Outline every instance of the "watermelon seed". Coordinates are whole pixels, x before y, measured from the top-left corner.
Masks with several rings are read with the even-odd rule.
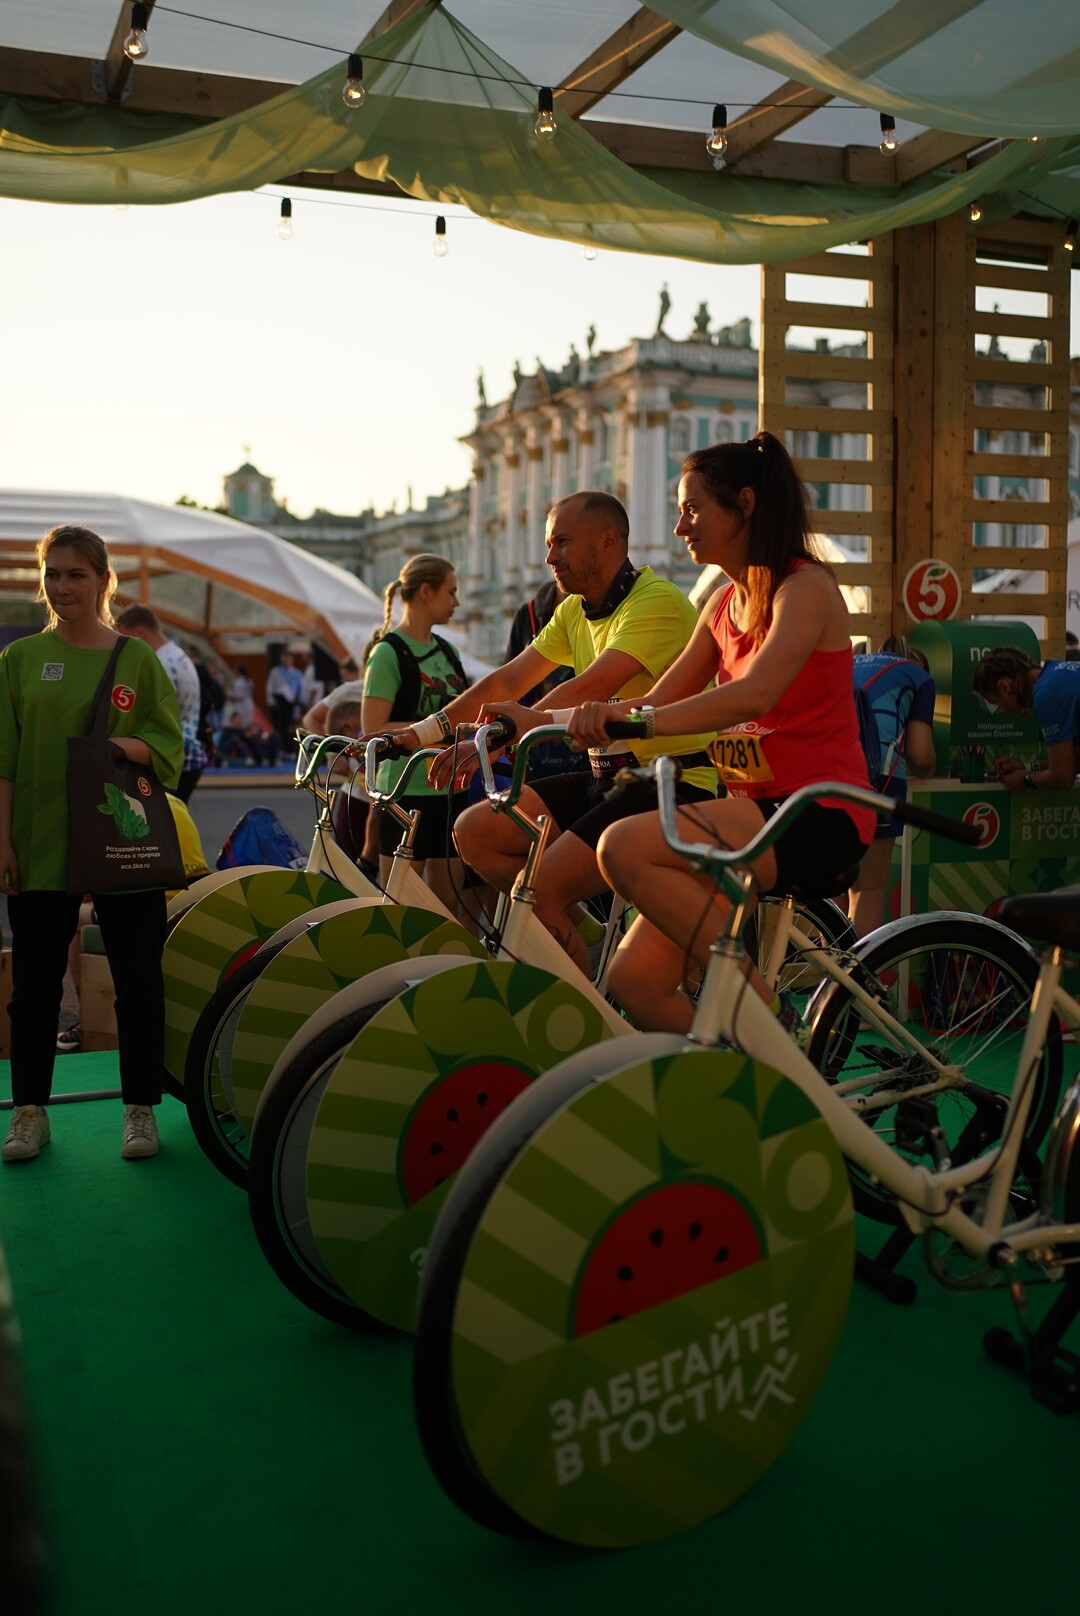
[[[488,1095],[486,1091],[480,1091],[477,1093],[476,1100],[477,1104],[482,1107],[487,1103]]]
[[[617,1276],[620,1281],[632,1281],[634,1277],[633,1269],[628,1265],[624,1265],[618,1271]]]
[[[692,1240],[699,1238],[702,1232],[702,1224],[699,1222],[693,1222],[689,1228],[689,1239]]]
[[[663,1231],[658,1228],[651,1231],[649,1238],[651,1243],[658,1248],[662,1246],[664,1238]]]
[[[730,1254],[730,1249],[726,1246],[722,1246],[717,1249],[714,1258],[714,1262],[721,1263],[727,1260]]]
[[[455,1124],[458,1120],[458,1111],[454,1108],[450,1108],[446,1113],[446,1119]]]
[[[429,1152],[434,1156],[441,1154],[443,1151],[443,1147],[440,1143],[436,1142],[430,1145]]]

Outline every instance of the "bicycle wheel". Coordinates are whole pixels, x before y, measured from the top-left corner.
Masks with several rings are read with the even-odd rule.
[[[835,952],[852,947],[856,940],[854,928],[845,912],[830,899],[800,896],[794,900],[793,924],[817,946]],[[769,964],[774,939],[784,900],[781,896],[770,894],[762,897],[749,921],[744,938],[747,951],[757,967],[764,975]],[[793,995],[802,1007],[823,979],[820,969],[793,944],[789,942],[776,985],[778,991]]]
[[[555,1069],[511,1107],[474,1151],[451,1192],[432,1238],[423,1281],[413,1383],[419,1434],[437,1479],[457,1505],[482,1524],[508,1533],[549,1536],[595,1548],[653,1541],[699,1523],[733,1503],[776,1460],[814,1400],[842,1328],[852,1276],[853,1216],[847,1173],[831,1131],[809,1098],[779,1073],[738,1053],[696,1049],[655,1035],[613,1044]]]
[[[210,1162],[232,1183],[244,1188],[247,1180],[248,1132],[236,1112],[229,1071],[232,1039],[241,1013],[254,984],[284,944],[265,946],[257,955],[241,964],[214,992],[198,1018],[189,1043],[185,1063],[182,1095],[196,1140]]]
[[[1021,939],[996,922],[957,912],[898,921],[856,947],[855,979],[901,1024],[914,1043],[874,1025],[843,982],[824,984],[807,1009],[807,1058],[830,1082],[843,1084],[857,1098],[864,1120],[911,1162],[933,1165],[935,1136],[956,1166],[990,1149],[999,1140],[1015,1078],[1030,999],[1039,970],[1036,956]],[[1054,1116],[1062,1082],[1061,1028],[1053,1021],[1034,1084],[1025,1132],[1028,1160],[1043,1140]],[[855,1164],[849,1164],[856,1209],[881,1222],[898,1223],[901,1217],[894,1196]],[[951,1068],[942,1079],[935,1063]]]

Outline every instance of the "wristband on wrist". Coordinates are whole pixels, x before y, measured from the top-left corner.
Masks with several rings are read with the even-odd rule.
[[[417,739],[419,746],[424,747],[435,745],[452,735],[452,728],[441,713],[428,717],[410,726]]]
[[[554,725],[564,725],[568,724],[572,715],[575,710],[574,708],[553,710],[544,715],[549,722]]]
[[[644,722],[646,739],[650,740],[655,737],[655,709],[651,706],[641,706],[630,709],[630,716],[641,718]]]

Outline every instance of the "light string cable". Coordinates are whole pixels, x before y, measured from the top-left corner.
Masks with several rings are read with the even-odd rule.
[[[157,4],[154,9],[157,14],[167,13],[179,17],[325,52],[344,58],[357,53],[351,48],[344,50],[339,46],[167,5]],[[483,82],[506,84],[535,91],[537,86],[533,80],[524,78],[508,78],[504,75],[480,72],[474,69],[424,65],[424,71]],[[605,98],[651,101],[712,109],[713,98],[668,95],[639,91],[609,90]],[[849,110],[872,111],[870,104],[836,98],[822,107],[816,104],[806,106],[808,111]],[[747,110],[770,108],[791,109],[800,104],[792,101],[773,102],[764,99],[753,102],[728,102],[727,106]],[[366,61],[407,67],[418,65],[398,58],[379,56],[362,49],[360,53]],[[553,89],[555,93],[573,93],[573,87],[556,85]]]

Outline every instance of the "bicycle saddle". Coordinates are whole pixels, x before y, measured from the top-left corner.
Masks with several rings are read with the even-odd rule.
[[[996,918],[1016,931],[1070,951],[1080,951],[1080,885],[1047,894],[1024,894],[1007,897],[999,906]]]

